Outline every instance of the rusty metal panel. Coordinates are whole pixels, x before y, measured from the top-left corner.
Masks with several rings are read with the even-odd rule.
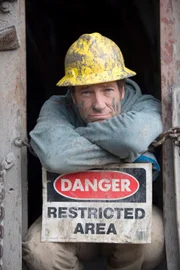
[[[21,250],[22,236],[27,229],[27,206],[26,202],[27,196],[26,167],[26,149],[22,149],[14,145],[14,140],[17,136],[22,138],[26,137],[26,85],[25,40],[25,0],[20,0],[16,2],[9,1],[7,13],[1,8],[0,13],[1,44],[0,59],[0,130],[0,165],[3,165],[0,169],[3,174],[1,174],[1,184],[4,185],[5,195],[2,203],[5,212],[4,217],[1,223],[4,227],[4,235],[2,243],[3,251],[1,261],[3,270],[22,269],[22,254]],[[22,218],[22,212],[26,213]],[[10,29],[7,31],[2,29]],[[5,34],[3,38],[3,33]]]
[[[81,242],[114,243],[151,243],[152,192],[152,164],[130,164],[104,166],[104,169],[92,170],[84,172],[79,172],[61,175],[50,173],[43,169],[43,206],[42,229],[42,241],[57,242]]]
[[[161,55],[161,78],[162,100],[162,106],[164,130],[168,130],[169,128],[173,126],[172,119],[172,94],[176,88],[180,86],[180,37],[180,0],[160,0],[160,41],[161,49],[160,47]],[[175,181],[173,155],[173,145],[171,141],[167,141],[163,147],[163,184],[164,210],[165,232],[166,245],[167,265],[169,270],[176,270],[180,269],[180,261],[179,241],[177,231],[178,231],[178,227],[176,211],[176,201],[175,192],[176,188],[175,185]]]
[[[176,207],[177,225],[177,234],[179,250],[180,250],[180,152],[179,141],[177,140],[174,145],[174,173],[175,191],[175,199]],[[173,108],[173,127],[180,127],[180,87],[175,87],[174,91],[173,92],[173,98],[172,102]]]

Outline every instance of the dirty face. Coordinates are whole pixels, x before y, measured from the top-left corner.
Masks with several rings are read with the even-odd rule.
[[[91,85],[83,86],[76,86],[73,91],[71,91],[72,98],[74,103],[77,107],[81,117],[86,123],[95,122],[99,121],[100,122],[106,120],[115,116],[119,114],[121,110],[121,101],[124,96],[124,85],[119,86],[115,80],[114,82],[103,83]]]

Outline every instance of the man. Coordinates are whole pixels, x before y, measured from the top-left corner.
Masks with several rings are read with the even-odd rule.
[[[158,164],[152,153],[142,154],[154,139],[162,132],[161,111],[161,106],[159,101],[149,95],[142,95],[138,85],[128,78],[136,74],[125,67],[122,54],[118,46],[111,40],[97,33],[81,35],[71,46],[66,54],[65,63],[65,76],[58,82],[57,86],[68,86],[67,96],[53,96],[43,105],[34,130],[30,132],[32,146],[42,164],[48,171],[61,174],[86,170],[113,163],[132,162],[151,162],[155,171],[159,170]],[[64,270],[69,269],[78,270],[82,269],[82,260],[89,260],[98,255],[106,255],[108,259],[106,269],[130,270],[153,269],[160,261],[163,251],[163,227],[160,213],[155,207],[153,211],[152,243],[147,245],[127,244],[100,244],[80,243],[76,244],[70,243],[45,243],[40,241],[41,223],[40,218],[32,225],[23,244],[23,257],[30,269],[41,270],[59,269]]]

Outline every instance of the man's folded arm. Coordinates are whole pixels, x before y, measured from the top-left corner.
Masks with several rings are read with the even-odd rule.
[[[60,101],[59,97],[54,96],[47,101],[46,101],[41,110],[37,123],[35,127],[30,133],[31,141],[31,145],[40,160],[41,164],[49,171],[57,173],[68,173],[78,171],[82,171],[94,168],[108,164],[116,163],[120,163],[120,159],[104,150],[100,147],[81,136],[76,132],[75,128],[69,121],[68,116],[68,112],[65,105]]]
[[[89,123],[86,127],[82,127],[75,129],[79,134],[112,154],[117,156],[122,159],[126,162],[132,162],[140,156],[143,151],[146,151],[151,142],[159,136],[163,129],[160,108],[160,103],[155,100],[150,98],[146,101],[139,102],[139,106],[134,106],[133,110],[119,115],[105,121],[101,122]]]

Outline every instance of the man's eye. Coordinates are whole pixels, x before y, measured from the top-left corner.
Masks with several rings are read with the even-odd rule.
[[[85,90],[87,91],[82,91],[81,94],[85,96],[86,96],[90,95],[90,91],[89,91]]]
[[[109,93],[110,92],[114,90],[110,88],[106,88],[105,91],[105,92]]]

